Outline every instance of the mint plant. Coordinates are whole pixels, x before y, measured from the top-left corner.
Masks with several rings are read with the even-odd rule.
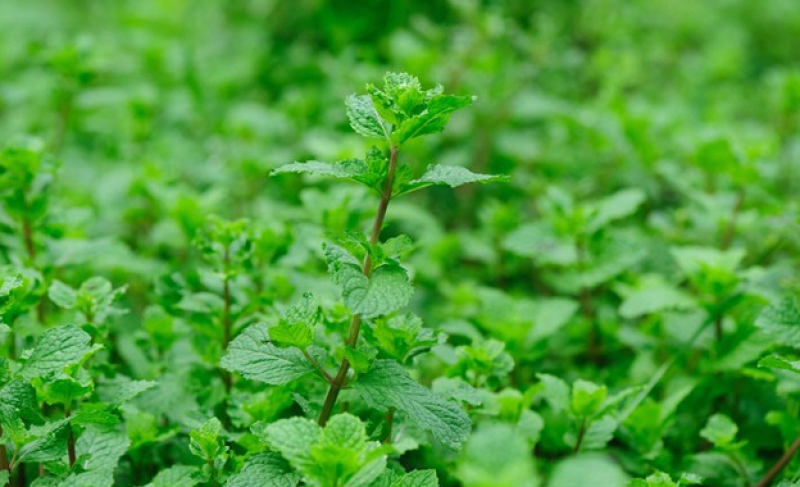
[[[328,384],[328,389],[316,420],[324,429],[323,438],[348,422],[365,439],[361,422],[352,416],[336,416],[338,422],[329,424],[343,389],[350,388],[357,392],[368,408],[387,413],[388,438],[395,413],[401,413],[415,427],[426,431],[438,442],[456,450],[465,442],[471,429],[469,418],[460,407],[440,397],[415,381],[402,365],[410,356],[432,345],[432,335],[423,333],[418,317],[400,314],[414,294],[407,270],[400,265],[400,257],[408,251],[412,242],[405,236],[382,241],[381,236],[390,203],[396,197],[433,185],[459,186],[471,182],[486,182],[503,179],[497,176],[479,175],[462,168],[432,165],[420,176],[415,176],[411,168],[400,161],[401,149],[412,139],[442,131],[453,112],[471,104],[471,98],[443,94],[442,86],[424,91],[416,78],[408,74],[388,73],[381,89],[368,84],[366,94],[347,98],[347,114],[354,130],[364,136],[381,140],[388,147],[383,151],[373,146],[363,159],[349,159],[335,163],[311,162],[290,164],[277,169],[274,174],[296,172],[350,179],[367,187],[380,197],[369,237],[355,231],[325,244],[325,254],[331,279],[340,288],[342,298],[351,316],[337,372],[327,373],[325,349],[315,346],[320,311],[309,295],[288,310],[276,325],[250,327],[232,342],[221,364],[229,370],[271,385],[284,385],[312,373]],[[320,486],[349,485],[367,485],[380,475],[383,468],[372,464],[380,458],[369,455],[343,470],[345,477],[325,478],[340,469],[310,471],[293,446],[281,446],[275,432],[266,437],[308,481]],[[318,428],[300,420],[290,423],[308,433],[280,433],[295,442],[310,443],[303,435],[320,435]],[[341,440],[342,432],[330,437],[334,447]],[[265,431],[275,431],[277,424],[267,426]],[[360,473],[359,468],[366,468],[371,473]],[[364,340],[363,327],[370,329]],[[347,479],[348,474],[360,480]]]

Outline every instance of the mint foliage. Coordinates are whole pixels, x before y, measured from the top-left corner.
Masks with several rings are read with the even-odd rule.
[[[326,247],[326,254],[329,270],[335,283],[340,286],[344,302],[352,312],[366,318],[370,318],[391,313],[405,306],[413,294],[413,290],[406,271],[398,263],[391,261],[385,263],[372,270],[369,276],[364,274],[358,261],[344,249],[329,243]]]
[[[800,159],[800,73],[796,45],[800,4],[793,0],[676,2],[564,1],[322,2],[318,0],[213,2],[69,2],[4,0],[0,8],[0,487],[575,487],[786,486],[800,479],[798,410],[800,359]]]
[[[354,387],[365,401],[372,407],[381,410],[395,409],[405,414],[414,425],[428,432],[436,440],[453,449],[459,449],[467,439],[471,429],[471,421],[464,411],[458,406],[438,396],[415,381],[401,365],[391,360],[379,360],[374,363],[369,371],[360,376]]]
[[[313,372],[313,367],[305,358],[300,350],[296,348],[281,348],[272,343],[269,337],[268,329],[265,325],[257,324],[249,327],[230,343],[227,354],[221,359],[221,366],[230,371],[238,373],[247,378],[273,385],[282,385],[301,378]]]

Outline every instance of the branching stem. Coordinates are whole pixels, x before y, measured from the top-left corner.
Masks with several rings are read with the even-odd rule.
[[[392,145],[387,174],[377,213],[374,220],[370,240],[372,246],[377,245],[384,222],[388,206],[392,196],[397,163],[398,147]],[[319,424],[324,426],[331,416],[339,394],[345,383],[350,367],[350,362],[344,357],[338,371],[329,388],[319,419]],[[349,347],[356,347],[362,322],[360,315],[354,314],[351,321],[348,338],[345,343]],[[368,277],[372,274],[373,263],[369,253],[365,259],[362,269],[364,275]]]
[[[800,450],[800,436],[798,436],[783,455],[769,470],[756,485],[756,487],[769,487],[773,481],[786,466],[798,450]]]

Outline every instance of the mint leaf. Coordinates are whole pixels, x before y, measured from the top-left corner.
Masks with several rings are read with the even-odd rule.
[[[727,416],[723,414],[715,414],[708,419],[705,427],[700,431],[700,435],[719,448],[725,448],[730,446],[734,443],[738,430],[738,426]]]
[[[62,309],[72,309],[76,307],[78,298],[76,290],[69,286],[58,280],[54,280],[48,289],[48,296],[52,302]]]
[[[775,338],[782,345],[788,346],[796,348],[800,348],[800,312],[794,300],[790,298],[786,298],[778,303],[768,307],[763,310],[756,320],[756,326],[769,335]]]
[[[468,437],[471,430],[471,421],[465,412],[457,405],[443,399],[415,381],[411,377],[401,365],[391,360],[378,360],[368,372],[360,376],[354,387],[370,407],[383,411],[394,409],[405,413],[410,421],[420,428],[428,432],[437,440],[454,449],[459,449]]]
[[[445,95],[439,94],[427,101],[425,110],[421,113],[410,118],[404,121],[397,127],[392,135],[392,140],[395,144],[400,145],[413,138],[443,131],[452,113],[458,110],[466,107],[472,104],[472,98],[464,96]]]
[[[358,314],[365,318],[370,318],[390,313],[403,307],[408,303],[413,293],[413,288],[410,283],[406,272],[399,264],[389,261],[373,270],[370,277],[365,276],[358,261],[342,248],[336,245],[330,244],[325,248],[330,272],[335,283],[341,287],[343,299],[348,307],[354,314]]]
[[[390,487],[438,487],[439,485],[438,478],[435,470],[417,470],[403,475],[399,478],[393,481],[390,485]]]
[[[624,298],[623,302],[619,309],[621,315],[625,318],[631,319],[651,314],[670,310],[689,309],[697,305],[688,293],[666,282],[663,278],[656,276],[651,276],[643,278],[635,289],[619,289]]]
[[[621,468],[603,455],[592,453],[576,456],[560,462],[553,471],[548,487],[626,487],[628,483],[628,478]]]
[[[128,436],[122,431],[94,426],[87,426],[76,442],[76,452],[80,463],[85,470],[111,471],[115,469],[121,457],[127,452],[130,442]]]
[[[539,487],[539,482],[529,444],[522,435],[508,424],[500,423],[484,423],[478,427],[458,457],[455,474],[464,487]]]
[[[254,433],[258,436],[271,448],[277,451],[295,468],[301,472],[311,470],[316,463],[311,454],[311,445],[316,444],[322,435],[322,429],[317,423],[305,418],[295,417],[277,421],[263,427],[255,426]]]
[[[372,98],[367,95],[352,95],[346,98],[346,112],[353,130],[362,136],[383,139],[388,141],[390,137],[390,126],[382,119],[373,105]]]
[[[293,348],[280,348],[271,343],[266,326],[262,324],[257,324],[249,327],[230,343],[226,354],[221,361],[221,366],[227,370],[238,373],[247,378],[273,385],[281,385],[303,377],[308,374],[314,372],[313,366],[308,362],[299,349]]]
[[[641,205],[646,199],[644,192],[639,189],[624,189],[595,203],[593,206],[594,213],[588,226],[588,230],[593,232],[602,228],[610,222],[624,218],[633,214]]]
[[[501,175],[491,175],[474,173],[467,169],[459,166],[429,165],[425,173],[419,178],[410,181],[402,186],[397,192],[397,194],[403,194],[434,185],[446,185],[452,188],[471,183],[485,183],[502,181],[506,181],[509,177]]]
[[[194,466],[189,466],[179,465],[160,471],[153,480],[149,487],[194,487],[202,482],[202,475],[199,468]]]
[[[225,485],[228,487],[250,487],[254,486],[267,487],[293,487],[297,485],[299,481],[299,476],[293,472],[287,462],[277,453],[268,452],[255,455],[248,459],[240,472],[232,476]]]
[[[269,334],[272,339],[280,344],[288,346],[292,346],[304,349],[313,343],[314,339],[314,329],[319,322],[321,318],[319,307],[314,298],[309,292],[303,295],[302,299],[290,307],[283,316],[278,325],[269,328]]]
[[[779,369],[784,370],[788,370],[793,372],[800,373],[800,361],[792,360],[774,354],[763,357],[758,363],[758,367]]]
[[[29,358],[25,363],[19,373],[21,377],[29,380],[35,377],[41,377],[61,370],[67,366],[78,363],[93,350],[90,345],[91,337],[86,332],[73,325],[65,325],[45,331],[38,340]]]

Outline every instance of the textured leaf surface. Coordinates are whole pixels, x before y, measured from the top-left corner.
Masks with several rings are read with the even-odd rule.
[[[202,474],[197,467],[193,466],[178,465],[162,471],[154,478],[151,487],[194,487],[202,482]]]
[[[443,399],[415,381],[400,364],[389,360],[378,360],[369,371],[360,377],[354,386],[370,407],[381,410],[396,409],[406,414],[409,420],[447,446],[457,449],[465,442],[471,430],[471,421],[465,412],[457,405]]]
[[[782,345],[800,348],[800,312],[794,300],[787,298],[778,303],[763,310],[756,321],[756,325],[765,332],[777,340]]]
[[[350,121],[350,124],[354,131],[366,137],[372,137],[389,140],[389,128],[387,123],[383,121],[373,105],[371,97],[367,95],[356,96],[352,95],[346,99],[347,115]]]
[[[293,472],[287,462],[277,453],[268,452],[259,454],[249,458],[239,473],[232,476],[226,484],[227,487],[295,487],[299,481],[299,476]]]
[[[130,445],[130,441],[125,433],[121,431],[90,426],[85,429],[76,442],[76,452],[82,463],[83,468],[87,470],[113,470]]]
[[[305,418],[296,417],[277,421],[265,426],[261,431],[254,427],[254,432],[271,448],[279,452],[293,466],[297,469],[303,471],[310,469],[315,463],[310,451],[311,445],[318,442],[322,434],[322,428],[315,422]]]
[[[451,114],[457,110],[471,105],[472,101],[470,97],[447,95],[435,95],[430,101],[428,101],[426,109],[420,114],[405,120],[395,131],[392,135],[392,138],[396,143],[401,144],[413,138],[442,131],[447,123]]]
[[[71,325],[67,325],[45,331],[39,339],[30,357],[20,371],[22,377],[28,379],[39,377],[62,370],[66,366],[78,363],[87,354],[91,351],[90,341],[92,337],[78,327]]]
[[[403,193],[433,185],[446,185],[452,188],[471,183],[487,183],[507,180],[507,176],[497,175],[477,174],[463,167],[458,166],[430,165],[422,176],[409,182],[399,191]]]
[[[302,377],[314,371],[313,367],[305,358],[300,350],[295,348],[280,348],[269,342],[267,328],[261,324],[256,324],[248,328],[229,344],[227,354],[222,358],[221,366],[227,370],[238,373],[249,379],[260,381],[272,385],[282,385]]]
[[[400,266],[392,262],[387,263],[373,270],[369,278],[363,274],[361,267],[357,260],[343,249],[335,245],[327,245],[326,250],[329,268],[335,283],[341,287],[343,299],[348,307],[354,314],[358,314],[365,318],[370,318],[390,313],[403,307],[408,303],[413,293],[413,288],[410,283],[406,271]]]

